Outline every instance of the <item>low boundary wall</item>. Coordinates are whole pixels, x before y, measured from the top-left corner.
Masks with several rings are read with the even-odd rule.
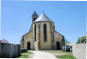
[[[72,47],[72,51],[73,55],[77,58],[75,59],[86,59],[87,53],[86,49],[87,45],[87,44],[73,44]]]

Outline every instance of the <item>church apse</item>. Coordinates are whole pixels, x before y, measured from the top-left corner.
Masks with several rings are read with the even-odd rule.
[[[41,50],[56,49],[61,49],[61,47],[65,44],[65,40],[63,38],[64,36],[59,33],[55,31],[55,27],[54,22],[43,13],[39,16],[38,15],[34,10],[34,12],[32,16],[32,23],[30,29],[30,31],[24,35],[23,36],[22,40],[21,41],[21,48],[26,48],[24,49],[33,50],[31,49],[36,50]]]

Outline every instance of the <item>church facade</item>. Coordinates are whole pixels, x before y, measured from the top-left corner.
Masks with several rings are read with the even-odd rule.
[[[61,49],[64,44],[65,46],[65,43],[64,36],[59,33],[55,31],[55,26],[53,21],[52,21],[43,13],[38,17],[37,13],[34,11],[34,13],[32,15],[32,22],[29,32],[23,35],[21,41],[20,47],[23,48],[27,49],[28,50],[41,50],[56,49]]]

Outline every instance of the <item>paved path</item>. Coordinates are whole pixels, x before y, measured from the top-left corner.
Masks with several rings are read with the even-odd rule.
[[[31,51],[33,52],[33,55],[32,59],[58,59],[52,54],[47,52],[39,51]]]

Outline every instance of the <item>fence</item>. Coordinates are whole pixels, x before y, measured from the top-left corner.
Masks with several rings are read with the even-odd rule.
[[[0,43],[0,58],[11,58],[16,57],[20,55],[20,45],[16,45],[7,43]]]

